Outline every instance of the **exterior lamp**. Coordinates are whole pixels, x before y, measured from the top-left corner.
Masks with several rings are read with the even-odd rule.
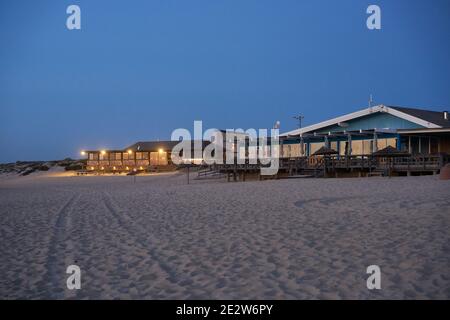
[[[132,154],[132,150],[128,150],[127,152],[128,154]]]
[[[163,149],[159,149],[159,153],[163,153],[165,151]]]
[[[85,151],[81,151],[81,155],[84,156],[86,155],[86,152]]]
[[[106,153],[105,149],[104,151],[103,149],[101,152],[102,155],[105,155]]]

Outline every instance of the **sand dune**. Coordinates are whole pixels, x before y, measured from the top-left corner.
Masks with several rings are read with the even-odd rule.
[[[0,275],[0,299],[28,298],[77,299],[295,299],[450,299],[450,181],[439,181],[436,177],[276,180],[259,182],[231,183],[220,181],[194,181],[187,186],[186,177],[176,173],[138,177],[135,184],[132,177],[69,177],[33,176],[0,180]],[[82,271],[82,290],[66,290],[66,267],[71,264],[79,265]],[[373,264],[380,265],[382,272],[382,289],[371,291],[366,288],[366,267]]]

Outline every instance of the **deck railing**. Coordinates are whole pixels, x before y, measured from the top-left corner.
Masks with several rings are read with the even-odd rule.
[[[403,172],[437,171],[447,163],[450,163],[450,156],[445,154],[440,154],[436,155],[422,155],[391,157],[375,157],[371,155],[363,155],[341,156],[336,155],[281,158],[279,160],[279,171],[294,175],[308,172],[317,176],[319,172],[331,172],[341,170],[358,170],[363,171],[384,170]],[[114,167],[118,168],[147,167],[151,161],[147,160],[105,160],[95,161],[87,160],[87,167],[97,170],[101,168],[106,170]],[[246,158],[245,163],[239,164],[215,164],[208,167],[212,170],[226,172],[233,172],[242,171],[247,172],[254,171],[258,171],[265,167],[269,167],[267,159],[259,160],[255,163]]]
[[[302,171],[324,171],[331,172],[337,170],[360,170],[364,171],[383,170],[389,169],[391,171],[437,171],[444,165],[450,162],[450,157],[445,155],[423,155],[411,156],[389,157],[375,157],[371,155],[363,155],[343,156],[332,155],[328,156],[319,156],[301,157],[279,158],[279,169],[292,175]],[[257,164],[249,164],[248,161],[244,164],[228,164],[214,165],[215,170],[227,171],[258,170],[262,167],[267,166],[258,161]]]

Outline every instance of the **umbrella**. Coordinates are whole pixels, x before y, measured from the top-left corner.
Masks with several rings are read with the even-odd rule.
[[[391,146],[387,146],[387,147],[373,153],[372,156],[377,157],[402,157],[411,155],[408,152],[399,150]]]
[[[399,150],[391,146],[387,146],[387,147],[373,153],[372,156],[376,158],[383,158],[385,159],[380,162],[385,162],[386,171],[388,172],[388,176],[390,176],[394,166],[394,158],[397,157],[407,157],[411,155],[408,152]]]
[[[329,155],[338,154],[338,152],[336,150],[323,146],[315,152],[314,153],[313,155]]]

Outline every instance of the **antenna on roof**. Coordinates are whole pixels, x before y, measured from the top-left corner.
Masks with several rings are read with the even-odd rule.
[[[299,129],[302,128],[302,121],[304,118],[304,116],[300,114],[299,115],[292,117],[295,119],[299,121]]]
[[[279,129],[280,127],[280,121],[276,121],[273,127],[273,129]]]
[[[373,98],[372,94],[370,94],[369,99],[369,108],[371,108],[373,103]]]

